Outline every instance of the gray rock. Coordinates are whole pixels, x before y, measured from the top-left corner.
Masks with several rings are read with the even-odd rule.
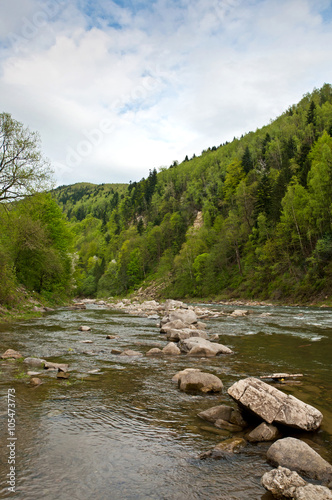
[[[120,355],[121,356],[142,356],[143,354],[141,352],[129,349],[122,351]]]
[[[58,363],[48,362],[50,361],[45,361],[44,365],[44,369],[51,370],[58,370],[63,372],[67,372],[68,370],[68,364]]]
[[[18,359],[23,357],[19,352],[12,349],[7,349],[1,356],[2,359]]]
[[[187,368],[175,374],[172,379],[172,382],[177,383],[179,383],[178,382],[182,376],[188,373],[193,372],[201,372],[201,370],[199,369],[191,368]]]
[[[274,469],[266,473],[262,476],[261,483],[266,490],[271,492],[273,496],[277,499],[294,498],[294,494],[297,487],[306,486],[306,481],[302,478],[301,478],[297,472],[289,470],[288,468],[278,467],[278,469]]]
[[[198,391],[206,393],[209,392],[221,392],[223,387],[221,380],[216,376],[208,373],[200,372],[187,372],[179,378],[178,386],[181,391]]]
[[[237,310],[234,310],[231,314],[231,316],[236,317],[243,317],[248,315],[250,313],[246,310],[242,310],[241,309]]]
[[[332,466],[307,444],[299,439],[288,437],[277,441],[271,445],[267,452],[267,460],[274,466],[282,466],[296,471],[300,474],[308,477],[314,479],[329,481],[332,479]]]
[[[169,344],[162,349],[163,354],[168,355],[180,355],[181,353],[180,349],[176,346],[174,342],[170,342]]]
[[[180,320],[184,323],[188,325],[192,324],[197,323],[197,317],[194,311],[189,309],[179,309],[177,310],[172,311],[169,313],[169,317],[170,321]]]
[[[286,497],[294,500],[327,500],[332,499],[332,493],[328,488],[319,485],[315,485],[308,483],[296,472],[280,466],[278,468],[265,473],[262,478],[261,482],[264,488],[270,492],[277,499],[284,500]]]
[[[83,325],[79,327],[79,331],[85,331],[83,332],[91,331],[91,328],[88,326]]]
[[[228,389],[228,393],[232,398],[243,406],[269,423],[281,424],[308,431],[315,430],[320,426],[323,416],[319,410],[303,402],[291,395],[287,395],[274,387],[256,378],[252,377],[238,381]]]
[[[167,340],[174,341],[179,341],[187,339],[193,337],[197,337],[207,339],[207,333],[203,330],[198,330],[189,328],[185,328],[181,330],[173,329],[171,329],[167,331],[166,336]]]
[[[204,459],[210,457],[215,459],[226,458],[233,454],[239,453],[246,445],[246,441],[242,438],[231,438],[225,440],[218,444],[212,449],[199,455],[199,459]]]
[[[40,378],[36,377],[32,377],[30,380],[30,385],[34,387],[36,387],[40,385],[41,383],[42,385],[42,380]]]
[[[29,358],[25,358],[23,362],[29,366],[35,367],[38,368],[43,368],[45,364],[45,360],[39,358],[27,357]]]
[[[199,413],[198,414],[199,417],[216,425],[216,427],[222,428],[226,428],[229,430],[237,432],[241,430],[247,426],[247,424],[243,418],[239,410],[226,405],[218,405],[220,406],[215,406]]]
[[[259,442],[272,441],[277,439],[281,437],[280,433],[278,429],[278,428],[271,424],[268,424],[264,422],[262,422],[259,426],[252,430],[246,437],[246,439],[250,442]]]
[[[309,483],[296,489],[294,497],[294,500],[332,500],[332,492],[326,487],[319,485],[315,485]]]
[[[177,330],[181,330],[186,328],[187,326],[184,322],[179,319],[178,320],[170,321],[169,321],[166,323],[162,324],[160,331],[162,333],[169,333],[167,332],[174,329]]]
[[[192,337],[179,342],[179,346],[180,350],[185,353],[189,353],[194,347],[199,347],[204,349],[212,355],[224,354],[231,354],[234,352],[227,347],[223,345],[218,343],[214,343],[202,338],[198,337]],[[194,353],[200,352],[196,350],[191,354],[195,355]],[[198,355],[200,354],[195,354]]]
[[[151,348],[150,350],[146,352],[146,355],[149,356],[155,356],[162,355],[163,353],[161,349],[157,348]]]

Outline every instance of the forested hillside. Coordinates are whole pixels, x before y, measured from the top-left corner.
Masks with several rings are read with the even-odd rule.
[[[76,283],[78,294],[108,296],[125,294],[154,282],[159,295],[177,297],[202,297],[213,296],[305,300],[332,293],[332,86],[326,83],[322,88],[304,96],[298,104],[292,106],[267,126],[222,145],[209,148],[198,157],[187,156],[182,163],[175,162],[169,167],[150,171],[148,177],[120,188],[101,186],[83,186],[73,195],[73,187],[58,188],[54,194],[69,217],[75,237],[77,253]]]

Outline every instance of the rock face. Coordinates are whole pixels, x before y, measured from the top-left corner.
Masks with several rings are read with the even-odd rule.
[[[308,477],[314,479],[329,481],[332,479],[332,466],[307,444],[300,440],[291,437],[287,437],[279,440],[272,444],[267,453],[267,460],[274,466],[282,466],[296,471],[300,474]]]
[[[19,352],[12,349],[9,349],[5,351],[1,356],[2,359],[18,359],[23,357]]]
[[[269,424],[273,423],[280,424],[308,431],[316,430],[320,426],[323,416],[321,412],[291,395],[287,395],[266,383],[256,378],[252,377],[238,381],[228,389],[228,394],[241,405],[263,419]]]
[[[264,422],[261,423],[261,424],[249,433],[246,437],[246,439],[250,442],[258,442],[273,441],[278,438],[281,437],[278,428],[271,424],[268,424]]]
[[[267,490],[271,492],[276,499],[284,500],[286,497],[294,500],[325,500],[332,499],[332,493],[328,488],[321,486],[308,483],[295,472],[283,467],[279,467],[264,474],[261,481],[262,486]]]
[[[198,356],[213,356],[221,354],[231,354],[234,352],[227,347],[221,344],[215,343],[199,337],[191,337],[191,338],[183,340],[179,342],[179,347],[182,353],[188,353],[189,355]]]
[[[221,380],[216,376],[208,373],[200,372],[191,372],[184,373],[179,379],[178,384],[179,389],[183,391],[198,391],[206,393],[209,392],[221,392],[223,387]]]

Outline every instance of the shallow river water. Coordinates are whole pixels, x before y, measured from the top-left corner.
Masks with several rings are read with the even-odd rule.
[[[34,389],[29,383],[28,368],[20,361],[0,361],[0,410],[1,439],[0,460],[0,498],[31,500],[51,498],[65,500],[218,500],[267,500],[272,498],[259,483],[264,472],[271,469],[265,458],[270,443],[250,444],[228,460],[201,459],[197,456],[231,435],[199,419],[196,413],[219,404],[234,404],[227,394],[227,388],[242,377],[263,375],[275,372],[302,373],[301,384],[276,386],[317,408],[325,415],[319,432],[292,434],[305,440],[332,464],[332,370],[332,310],[321,308],[281,307],[249,307],[254,312],[246,317],[235,318],[228,316],[206,321],[209,333],[219,333],[221,342],[234,350],[234,354],[205,359],[182,356],[158,358],[145,357],[128,358],[110,354],[113,348],[131,348],[144,353],[152,347],[164,347],[166,343],[154,320],[127,315],[122,312],[92,305],[82,311],[59,310],[45,314],[43,318],[7,325],[0,325],[0,354],[9,348],[20,351],[24,357],[32,356],[70,364],[69,380],[56,379],[56,373],[40,370],[43,383]],[[223,395],[197,395],[180,392],[171,380],[175,372],[188,367],[197,367],[219,376],[224,384]],[[15,389],[16,403],[15,453],[16,493],[7,492],[6,477],[9,471],[8,459],[7,398],[8,389]],[[90,325],[91,332],[78,332],[79,325]],[[226,312],[234,308],[212,305]],[[108,334],[117,335],[118,339],[106,340]],[[270,316],[260,317],[268,311]]]

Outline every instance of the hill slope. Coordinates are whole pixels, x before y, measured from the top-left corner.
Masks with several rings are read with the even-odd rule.
[[[176,297],[233,296],[310,301],[313,296],[330,295],[332,288],[332,86],[326,83],[320,90],[316,89],[268,125],[231,142],[203,151],[202,155],[162,169],[150,171],[147,179],[116,187],[80,185],[58,188],[54,195],[70,219],[75,234],[77,253],[77,291],[82,294],[104,296],[126,294],[151,281],[159,282],[159,295]]]

